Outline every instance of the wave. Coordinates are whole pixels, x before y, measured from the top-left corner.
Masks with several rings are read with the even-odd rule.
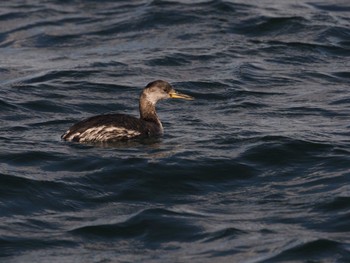
[[[191,242],[199,238],[200,234],[200,228],[196,226],[186,219],[189,215],[187,214],[175,212],[168,209],[158,208],[146,209],[126,218],[119,222],[103,224],[89,225],[76,228],[70,231],[73,234],[83,236],[90,239],[93,238],[97,239],[102,238],[115,239],[136,238],[150,242],[159,242],[174,241]]]
[[[344,248],[342,247],[341,243],[328,239],[319,238],[319,239],[302,242],[294,242],[297,244],[287,245],[290,247],[284,249],[276,255],[263,260],[259,260],[255,262],[270,262],[293,261],[300,260],[302,261],[306,259],[310,261],[331,261],[336,258],[346,260],[347,256],[349,252]]]

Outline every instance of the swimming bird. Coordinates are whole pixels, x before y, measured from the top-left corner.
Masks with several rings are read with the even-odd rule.
[[[193,100],[194,98],[190,96],[176,92],[172,86],[168,82],[161,80],[158,80],[148,83],[141,93],[139,103],[140,119],[129,115],[121,114],[107,114],[94,116],[81,121],[75,124],[66,132],[61,137],[64,141],[84,142],[88,142],[92,143],[97,142],[112,142],[140,137],[148,137],[159,136],[163,134],[163,126],[156,112],[156,104],[159,100],[168,99],[177,99]]]

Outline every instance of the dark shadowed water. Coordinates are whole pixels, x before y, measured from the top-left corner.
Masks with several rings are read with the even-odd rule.
[[[346,0],[332,1],[296,0],[240,1],[82,1],[34,1],[14,0],[0,3],[0,261],[5,262],[257,262],[350,262],[350,2]],[[109,145],[84,145],[62,142],[59,137],[72,124],[88,116],[110,112],[118,112],[138,115],[138,96],[144,85],[156,79],[168,80],[178,90],[195,97],[195,101],[165,101],[158,104],[158,112],[166,132],[162,138]]]

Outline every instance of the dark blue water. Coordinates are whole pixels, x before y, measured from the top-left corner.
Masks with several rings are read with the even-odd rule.
[[[2,1],[0,8],[0,236],[0,262],[289,262],[350,262],[350,3],[346,1],[278,1],[78,1]],[[177,90],[195,97],[195,101],[166,101],[158,104],[158,113],[165,129],[165,135],[158,139],[107,145],[84,145],[62,142],[59,137],[72,124],[88,116],[110,112],[118,112],[138,115],[138,96],[144,85],[156,79],[163,79],[172,83]]]

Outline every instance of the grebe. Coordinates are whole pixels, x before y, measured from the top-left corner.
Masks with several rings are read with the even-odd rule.
[[[147,137],[158,136],[163,133],[163,126],[157,115],[155,106],[158,101],[163,99],[176,98],[189,100],[193,100],[194,98],[190,96],[176,92],[168,82],[161,80],[155,80],[157,81],[150,82],[143,90],[140,96],[139,104],[140,118],[135,117],[123,114],[109,114],[94,116],[76,123],[65,133],[60,137],[64,140],[78,142],[110,142],[124,140],[139,137]]]

